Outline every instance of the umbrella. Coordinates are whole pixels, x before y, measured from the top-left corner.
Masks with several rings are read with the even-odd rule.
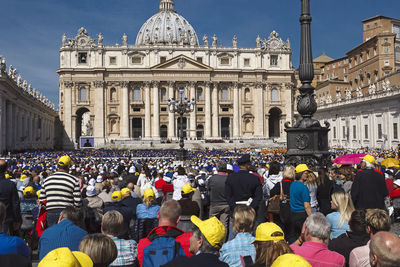
[[[384,159],[381,163],[381,165],[386,167],[387,168],[395,167],[398,168],[400,164],[399,160],[395,158],[388,158]]]
[[[360,164],[362,160],[361,158],[365,156],[367,154],[348,154],[346,155],[340,156],[333,160],[333,163],[344,165],[349,165]]]

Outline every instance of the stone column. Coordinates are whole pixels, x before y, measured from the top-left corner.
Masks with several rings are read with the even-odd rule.
[[[104,117],[105,111],[105,105],[104,88],[105,82],[103,81],[95,81],[93,84],[96,92],[94,95],[95,101],[94,106],[95,104],[94,110],[95,108],[95,116],[93,128],[93,132],[96,139],[95,141],[104,144],[105,132],[105,115]]]
[[[168,117],[169,122],[168,129],[168,138],[175,138],[175,114],[171,112],[169,112]],[[169,99],[175,98],[174,97],[174,81],[170,81],[168,84],[168,95]]]
[[[292,101],[293,97],[292,98],[294,84],[292,83],[288,83],[284,84],[285,88],[284,95],[284,99],[279,99],[280,102],[285,103],[286,109],[286,121],[291,123],[292,126],[293,124],[292,125],[293,116],[292,109],[293,105]]]
[[[75,130],[72,125],[72,90],[74,86],[74,82],[64,82],[64,125],[66,136],[65,135],[63,139],[64,146],[66,145],[68,146],[70,142],[74,142],[73,137],[73,132],[75,132]],[[33,137],[32,126],[31,131],[31,135],[33,139]],[[71,148],[70,145],[69,148]]]
[[[0,155],[2,155],[5,150],[6,141],[5,138],[5,134],[4,130],[6,129],[5,124],[5,120],[6,110],[5,103],[4,99],[2,95],[0,95],[0,134]]]
[[[151,106],[150,87],[151,82],[145,82],[145,123],[144,128],[145,126],[145,138],[151,138]]]
[[[211,124],[211,92],[210,85],[211,87],[211,82],[206,82],[205,85],[205,138],[210,138],[211,136],[212,131]]]
[[[240,117],[239,112],[240,107],[239,104],[239,83],[235,82],[233,85],[233,124],[233,136],[234,138],[238,138],[240,134],[240,132],[239,125],[240,125],[239,121]]]
[[[122,104],[121,108],[122,108],[121,112],[120,133],[121,138],[129,138],[129,91],[128,86],[129,88],[129,82],[125,81],[124,81],[122,82],[121,83],[121,89],[122,93],[121,100]]]
[[[190,113],[190,138],[194,139],[197,137],[196,132],[197,127],[196,116],[196,106],[193,111],[193,112]],[[196,82],[192,81],[189,83],[190,89],[190,97],[189,101],[191,101],[191,99],[196,99],[195,91],[196,89]]]
[[[158,81],[153,81],[153,126],[153,138],[160,138],[160,108],[159,91],[159,87],[158,89],[160,82]]]
[[[255,86],[254,103],[254,117],[255,115],[254,124],[254,136],[259,137],[263,137],[264,135],[264,102],[263,95],[264,97],[263,90],[263,84],[258,82]]]
[[[219,111],[218,88],[218,84],[216,81],[214,84],[213,82],[212,99],[212,135],[214,138],[218,138],[220,136],[219,131]]]

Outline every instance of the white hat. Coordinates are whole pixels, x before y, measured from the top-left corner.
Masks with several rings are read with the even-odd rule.
[[[400,179],[396,179],[394,182],[394,184],[400,187]]]
[[[98,183],[102,183],[103,182],[103,178],[100,174],[99,176],[97,176],[96,182]]]
[[[86,188],[86,195],[89,196],[95,196],[96,194],[96,190],[94,186],[90,185]]]
[[[136,170],[134,166],[131,166],[129,169],[129,173],[135,173]]]
[[[233,171],[233,166],[231,164],[227,164],[226,169],[229,170]]]

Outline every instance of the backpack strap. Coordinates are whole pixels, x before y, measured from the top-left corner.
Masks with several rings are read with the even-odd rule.
[[[175,228],[167,229],[170,227],[168,226],[162,226],[162,227],[166,232],[166,233],[160,236],[155,233],[151,234],[148,238],[149,241],[151,242],[156,239],[160,237],[171,237],[175,239],[177,237],[183,234],[182,232]]]

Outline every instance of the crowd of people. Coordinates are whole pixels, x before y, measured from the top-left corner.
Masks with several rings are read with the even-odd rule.
[[[285,166],[283,162],[284,150],[247,150],[238,151],[218,150],[191,151],[187,162],[176,162],[174,151],[120,151],[30,152],[11,155],[0,163],[0,266],[29,266],[37,262],[39,267],[54,266],[195,266],[365,266],[378,266],[385,267],[400,266],[400,237],[390,231],[393,223],[400,222],[400,175],[399,166],[384,167],[378,163],[385,158],[399,157],[396,151],[370,151],[360,159],[361,163],[353,165],[339,165],[313,170],[305,164]],[[347,153],[360,153],[336,148],[332,153],[332,159]]]

